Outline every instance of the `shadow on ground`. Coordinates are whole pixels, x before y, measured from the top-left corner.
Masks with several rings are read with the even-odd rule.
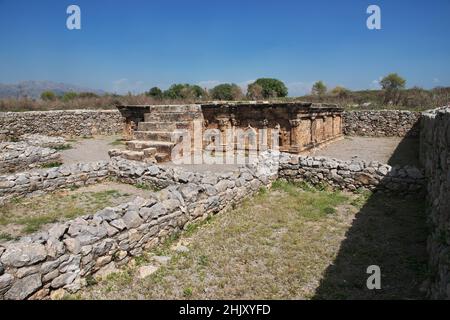
[[[421,299],[425,298],[420,288],[426,277],[427,254],[426,247],[427,230],[425,212],[426,204],[424,196],[411,195],[407,196],[388,194],[376,190],[368,199],[357,214],[351,228],[347,232],[334,263],[327,268],[313,299]],[[403,161],[409,157],[413,166],[418,163],[418,150],[413,148],[415,142],[410,138],[404,138],[390,159],[390,163],[398,163],[399,159]],[[366,285],[369,275],[366,271],[369,265],[378,265],[381,270],[381,290],[369,290]]]

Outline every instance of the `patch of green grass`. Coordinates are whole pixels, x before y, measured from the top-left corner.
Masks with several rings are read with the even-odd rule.
[[[139,182],[132,185],[135,187],[142,190],[147,190],[155,192],[160,191],[161,189],[148,183]]]
[[[72,145],[70,144],[63,144],[65,145],[61,145],[53,147],[53,149],[60,151],[72,149]]]
[[[7,241],[14,240],[14,237],[7,233],[2,232],[1,234],[0,232],[0,240]]]
[[[356,198],[353,199],[350,204],[354,206],[359,209],[363,207],[367,202],[368,199],[372,196],[372,192],[368,190],[362,189],[358,189],[356,193],[357,194]]]
[[[31,233],[40,230],[42,226],[47,224],[70,219],[89,213],[93,213],[107,206],[114,200],[124,196],[125,195],[116,190],[107,190],[96,192],[86,192],[66,194],[62,193],[58,194],[48,194],[41,197],[31,198],[14,198],[9,202],[0,208],[0,226],[6,226],[10,224],[17,224],[22,226],[22,233]]]
[[[198,264],[201,266],[207,266],[209,263],[208,257],[205,255],[200,255],[198,259]]]
[[[184,297],[187,297],[188,298],[192,296],[193,292],[192,288],[185,288],[184,287],[183,292]]]
[[[62,162],[48,162],[50,163],[45,163],[40,165],[40,168],[51,168],[58,167],[62,165]]]
[[[99,282],[91,275],[87,275],[85,279],[86,279],[86,285],[88,286],[92,286],[97,284]]]

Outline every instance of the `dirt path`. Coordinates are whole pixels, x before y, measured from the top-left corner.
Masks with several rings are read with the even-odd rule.
[[[122,136],[98,136],[93,138],[80,138],[72,141],[68,141],[72,147],[71,149],[61,151],[63,162],[65,164],[71,164],[81,162],[88,162],[104,160],[109,160],[108,150],[116,148],[117,149],[124,149],[124,144],[120,140]]]

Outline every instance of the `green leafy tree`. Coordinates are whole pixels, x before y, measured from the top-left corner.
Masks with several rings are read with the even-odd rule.
[[[247,97],[250,99],[255,100],[259,100],[263,98],[263,88],[259,85],[255,83],[248,85],[247,93]]]
[[[152,97],[156,99],[162,99],[163,95],[163,93],[161,89],[157,87],[152,87],[147,93],[146,91],[146,95]]]
[[[401,98],[401,90],[405,88],[406,80],[400,76],[396,73],[391,73],[383,78],[380,82],[381,87],[384,91],[385,95],[384,103],[392,103],[395,105],[397,105]]]
[[[67,92],[63,94],[62,99],[65,102],[67,102],[76,98],[77,98],[78,94],[75,92]]]
[[[197,85],[192,85],[194,86],[189,86],[190,90],[190,94],[193,95],[194,98],[202,98],[204,97],[206,92],[205,91],[204,89]]]
[[[242,92],[239,86],[235,84],[220,84],[213,88],[210,92],[211,97],[216,100],[238,100],[242,98]]]
[[[277,79],[269,78],[259,78],[261,79],[257,79],[254,83],[249,85],[247,91],[249,92],[251,88],[249,87],[255,84],[259,85],[262,89],[262,96],[263,98],[267,98],[286,97],[288,94],[288,90],[284,83],[281,81]]]
[[[380,84],[383,90],[397,90],[404,89],[406,82],[406,80],[401,77],[396,73],[391,73],[383,78],[380,82]]]
[[[52,101],[56,100],[56,96],[54,92],[50,91],[45,91],[41,93],[41,99],[45,101]]]
[[[324,81],[317,81],[317,82],[313,84],[311,92],[313,93],[311,94],[321,97],[326,93],[327,89],[326,85],[322,82]]]
[[[201,87],[197,85],[181,84],[173,84],[168,90],[164,91],[163,95],[165,98],[172,99],[188,99],[201,98],[205,96],[205,92]]]

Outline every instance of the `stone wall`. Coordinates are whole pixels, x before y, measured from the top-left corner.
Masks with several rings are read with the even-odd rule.
[[[424,112],[421,123],[420,155],[421,161],[425,169],[428,182],[427,187],[427,192],[429,211],[428,218],[431,233],[428,239],[429,263],[430,273],[432,277],[430,281],[429,296],[434,299],[450,299],[450,169],[450,107]]]
[[[123,120],[119,112],[114,110],[69,110],[65,111],[42,111],[20,112],[0,112],[0,141],[12,138],[16,138],[25,134],[40,134],[50,136],[80,136],[103,135],[108,135],[121,133],[123,129]]]
[[[60,289],[70,292],[75,292],[85,285],[87,275],[107,274],[109,270],[127,263],[131,256],[140,255],[143,249],[151,248],[173,233],[184,228],[188,223],[228,209],[234,204],[253,194],[276,177],[277,167],[271,156],[260,158],[260,164],[240,168],[233,173],[227,174],[199,173],[187,173],[189,180],[181,178],[165,189],[157,193],[149,192],[147,199],[137,197],[134,201],[112,208],[106,208],[94,214],[83,216],[69,222],[50,225],[48,229],[23,238],[19,240],[0,244],[0,299],[44,299],[53,291]],[[157,166],[151,166],[143,172],[141,164],[131,161],[126,164],[110,166],[112,175],[119,166],[122,170],[117,174],[128,179],[141,177],[146,175],[158,177]]]
[[[0,204],[5,202],[12,198],[28,196],[39,193],[51,192],[61,188],[67,188],[73,186],[81,186],[88,185],[100,182],[108,177],[108,162],[103,161],[88,163],[81,163],[70,165],[65,165],[58,167],[47,169],[41,169],[8,175],[0,176]]]
[[[421,116],[420,112],[393,110],[370,111],[362,110],[360,111],[347,111],[343,113],[343,120],[344,126],[343,130],[345,135],[356,136],[385,137],[419,137],[419,120]]]
[[[400,193],[406,194],[413,193],[415,194],[423,192],[425,181],[422,170],[411,166],[398,167],[394,167],[374,161],[369,163],[364,161],[346,161],[323,157],[314,157],[283,154],[280,160],[279,177],[294,182],[305,181],[315,185],[328,185],[336,189],[354,191],[360,188],[371,190]]]
[[[36,168],[43,165],[61,161],[61,154],[54,149],[31,145],[25,142],[0,142],[0,174],[1,174]]]

